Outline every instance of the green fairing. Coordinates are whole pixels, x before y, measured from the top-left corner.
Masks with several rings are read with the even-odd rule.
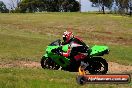
[[[63,67],[65,67],[69,65],[70,63],[70,59],[67,58],[62,56],[57,55],[49,54],[50,57],[55,58],[53,60],[58,64]]]
[[[48,55],[46,54],[42,55],[47,58],[48,58]]]
[[[67,52],[69,45],[68,43],[66,46],[65,44],[62,48],[63,51],[66,52]]]
[[[90,55],[93,56],[101,56],[107,53],[105,52],[108,51],[108,47],[106,46],[100,46],[96,45],[91,48],[91,51]]]
[[[70,59],[67,58],[62,56],[57,55],[51,52],[51,50],[55,49],[56,48],[61,47],[59,46],[48,46],[46,50],[47,55],[44,55],[50,57],[48,58],[53,58],[54,61],[58,64],[63,67],[65,67],[70,64]],[[64,45],[63,47],[62,45],[62,49],[65,53],[68,49],[68,45]]]
[[[51,50],[52,50],[59,47],[60,46],[47,46],[46,52],[47,54],[52,53]]]

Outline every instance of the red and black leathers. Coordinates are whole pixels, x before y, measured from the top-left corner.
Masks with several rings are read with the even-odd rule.
[[[82,40],[77,37],[74,37],[70,39],[67,43],[63,42],[62,45],[69,44],[70,44],[69,48],[67,52],[62,52],[62,55],[66,57],[70,57],[73,58],[78,61],[79,60],[84,59],[87,55],[88,53],[87,52],[89,48],[88,47]]]

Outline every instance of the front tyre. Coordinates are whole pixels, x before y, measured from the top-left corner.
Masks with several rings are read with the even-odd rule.
[[[40,63],[41,63],[41,67],[44,69],[48,67],[46,67],[46,62],[47,58],[46,57],[42,57]]]
[[[41,67],[45,69],[50,69],[57,70],[61,67],[55,63],[51,58],[42,57],[41,62]]]
[[[101,57],[95,57],[91,58],[90,66],[88,68],[89,73],[92,74],[106,74],[108,70],[108,64],[105,59],[104,59]]]

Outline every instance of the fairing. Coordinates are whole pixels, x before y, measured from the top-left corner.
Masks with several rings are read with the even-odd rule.
[[[90,55],[93,56],[103,56],[103,55],[108,53],[109,51],[108,47],[106,46],[100,46],[96,45],[91,48],[91,52]]]

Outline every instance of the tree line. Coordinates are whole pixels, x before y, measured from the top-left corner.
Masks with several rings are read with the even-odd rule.
[[[19,3],[18,4],[18,5],[16,9],[17,11],[24,12],[44,12],[42,11],[51,12],[74,12],[79,11],[80,7],[80,5],[78,1],[74,0],[23,0]]]
[[[15,4],[14,4],[13,0],[9,0],[12,2],[8,4],[11,6],[11,11],[14,12],[23,12],[21,13],[30,12],[75,12],[80,11],[80,6],[81,6],[79,2],[77,2],[82,0],[79,0],[51,0],[16,0]],[[88,1],[92,2],[92,6],[95,7],[99,8],[99,12],[103,12],[101,13],[105,14],[107,8],[108,12],[109,11],[117,13],[124,14],[129,13],[131,16],[132,12],[132,0],[90,0]],[[1,0],[0,3],[0,12],[7,12],[10,10],[8,10],[5,5]]]
[[[5,4],[1,1],[0,2],[0,12],[2,13],[6,13],[10,11],[7,9]]]
[[[92,1],[92,6],[95,7],[101,8],[99,10],[100,12],[101,10],[103,14],[105,14],[105,10],[106,8],[110,11],[112,11],[116,13],[123,14],[128,14],[128,12],[131,16],[132,12],[132,0],[90,0],[91,3]]]

